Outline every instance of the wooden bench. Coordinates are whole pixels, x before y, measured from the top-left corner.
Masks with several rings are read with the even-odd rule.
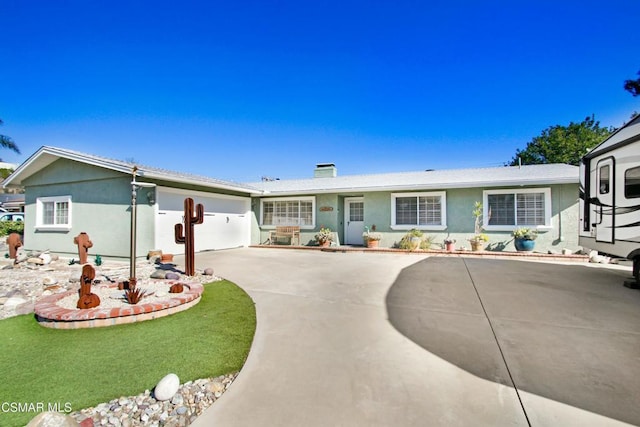
[[[295,238],[300,246],[300,226],[276,226],[275,230],[270,231],[269,243],[274,244],[278,239],[285,238],[290,238],[290,245],[294,244]]]

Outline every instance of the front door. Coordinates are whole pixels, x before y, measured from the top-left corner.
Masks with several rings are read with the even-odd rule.
[[[345,232],[345,244],[350,245],[363,245],[364,219],[364,203],[363,198],[345,198],[345,216],[344,220]]]
[[[597,206],[595,207],[596,219],[595,225],[596,241],[610,243],[614,243],[615,213],[614,199],[615,191],[615,163],[613,158],[609,157],[598,162],[596,174],[597,184]]]

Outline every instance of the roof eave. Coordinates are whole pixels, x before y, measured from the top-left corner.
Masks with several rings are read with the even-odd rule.
[[[323,194],[346,193],[352,193],[356,192],[361,193],[389,191],[406,191],[429,190],[440,190],[466,188],[484,188],[507,187],[534,186],[572,184],[578,184],[580,179],[576,176],[575,178],[571,177],[552,179],[553,178],[545,179],[519,180],[497,182],[493,181],[482,182],[446,184],[418,184],[387,186],[363,187],[346,187],[326,189],[322,188],[302,190],[285,190],[281,191],[275,190],[268,190],[262,195],[266,197]]]
[[[59,158],[63,158],[127,174],[131,174],[131,165],[126,165],[114,162],[107,159],[98,159],[73,152],[58,149],[54,147],[43,146],[24,162],[2,183],[3,187],[14,186],[20,186],[23,180],[39,170],[44,166],[49,165]],[[191,185],[195,184],[210,188],[252,194],[262,194],[261,190],[246,187],[223,183],[204,182],[187,178],[172,176],[147,170],[142,166],[138,171],[137,175],[144,178],[163,180]],[[51,156],[51,159],[42,161],[43,156]],[[31,167],[37,168],[33,172],[27,173]],[[41,161],[41,165],[36,165],[39,159]]]
[[[187,177],[172,177],[165,175],[142,169],[138,170],[138,176],[148,179],[161,180],[190,185],[196,185],[214,189],[218,189],[231,191],[251,194],[252,195],[256,195],[263,194],[263,191],[258,189],[245,187],[246,186],[236,186],[231,184],[219,183],[213,183],[191,179]]]

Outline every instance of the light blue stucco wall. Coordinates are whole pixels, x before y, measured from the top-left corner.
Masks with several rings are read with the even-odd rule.
[[[59,159],[24,181],[25,191],[25,223],[24,244],[26,250],[48,250],[64,256],[77,256],[77,248],[73,243],[73,238],[81,232],[86,232],[94,244],[89,255],[98,254],[109,257],[129,257],[130,231],[131,176],[129,175],[65,159]],[[36,201],[38,197],[63,196],[72,196],[72,222],[70,230],[58,231],[36,230]],[[139,200],[137,207],[137,256],[146,255],[147,251],[153,248],[155,211],[153,205],[149,205],[145,200]]]
[[[321,226],[326,226],[337,232],[342,243],[344,240],[344,198],[349,197],[363,197],[365,225],[370,227],[375,224],[377,232],[382,233],[383,238],[380,242],[380,247],[393,247],[407,231],[391,229],[391,191],[379,192],[336,194],[322,194],[316,196],[316,227],[311,230],[301,230],[301,244],[314,244],[314,236]],[[565,249],[574,251],[579,249],[578,240],[578,184],[573,184],[545,186],[541,188],[551,188],[552,211],[551,226],[549,230],[541,231],[536,242],[536,251],[545,252],[549,250],[558,251]],[[475,201],[483,201],[483,187],[470,189],[446,189],[447,217],[447,228],[443,230],[424,230],[425,234],[433,239],[434,248],[441,248],[444,240],[447,236],[456,239],[456,247],[470,249],[468,238],[474,234],[474,218],[472,214]],[[260,198],[254,198],[252,202],[253,219],[252,244],[265,243],[269,236],[269,227],[260,227]],[[496,250],[515,251],[510,231],[486,231],[490,239],[487,249]]]

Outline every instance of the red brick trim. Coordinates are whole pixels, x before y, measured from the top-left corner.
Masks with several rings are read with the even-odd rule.
[[[67,309],[57,306],[56,302],[69,295],[77,293],[75,290],[44,297],[36,302],[34,309],[37,320],[42,326],[59,329],[72,329],[108,326],[147,320],[163,317],[190,308],[199,302],[204,289],[200,283],[190,283],[184,286],[184,293],[174,296],[168,295],[168,299],[160,303],[150,303],[133,305],[126,307],[109,309],[98,307],[90,309]],[[117,288],[117,284],[109,287]],[[169,287],[171,282],[166,283]]]

